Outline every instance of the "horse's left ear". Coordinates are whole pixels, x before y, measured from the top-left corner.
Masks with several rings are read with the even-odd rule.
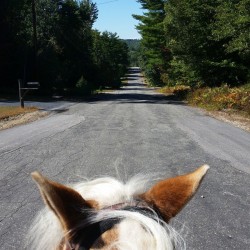
[[[159,182],[144,194],[140,195],[140,198],[144,200],[154,208],[158,210],[163,217],[166,222],[167,222],[179,212],[183,208],[196,192],[204,176],[209,168],[208,164],[203,166],[199,168],[193,172],[188,174],[167,179]]]
[[[77,192],[71,188],[55,182],[48,179],[43,176],[38,172],[32,172],[32,177],[37,184],[39,188],[44,201],[48,206],[54,213],[58,218],[65,232],[75,229],[78,225],[79,221],[82,221],[87,215],[83,213],[83,209],[92,209],[94,206],[94,201],[88,201],[84,200],[82,196]]]

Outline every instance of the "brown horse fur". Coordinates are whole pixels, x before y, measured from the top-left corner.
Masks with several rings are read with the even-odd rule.
[[[98,200],[86,200],[74,189],[52,181],[46,178],[37,172],[33,172],[32,176],[39,188],[44,201],[58,219],[64,232],[64,236],[58,249],[70,249],[66,243],[71,241],[73,236],[71,232],[79,227],[80,223],[85,220],[88,215],[83,210],[90,210],[99,211],[103,208],[101,204],[99,204]],[[163,219],[167,222],[178,213],[187,203],[192,197],[197,190],[201,182],[209,167],[204,165],[191,173],[184,175],[166,179],[157,183],[147,191],[139,195],[135,195],[134,199],[139,199],[145,202],[150,208],[155,209],[159,212]],[[93,247],[93,249],[104,249],[110,245],[119,238],[119,231],[116,226],[102,235],[96,242]],[[115,250],[119,248],[111,248]]]
[[[54,213],[58,218],[65,232],[69,232],[73,228],[77,227],[79,221],[86,219],[85,214],[80,211],[83,209],[90,209],[96,207],[96,202],[92,201],[85,201],[81,195],[73,189],[47,179],[38,172],[32,172],[32,177],[37,183],[44,201],[48,206]]]
[[[157,208],[161,213],[163,217],[167,222],[179,212],[192,197],[196,191],[203,177],[209,168],[205,165],[192,172],[192,173],[167,179],[160,182],[155,185],[148,191],[140,196],[143,199],[152,206]]]

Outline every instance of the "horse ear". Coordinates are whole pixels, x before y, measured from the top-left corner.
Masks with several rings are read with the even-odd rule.
[[[144,194],[140,195],[140,197],[153,207],[157,209],[161,214],[166,222],[167,222],[178,213],[181,211],[181,210],[193,196],[197,190],[204,176],[209,168],[209,165],[204,165],[199,168],[193,172],[188,174],[167,179],[159,182]]]
[[[33,172],[31,175],[34,180],[38,186],[45,203],[54,213],[58,218],[64,230],[67,232],[77,227],[79,222],[87,216],[83,213],[83,209],[91,209],[95,206],[94,201],[88,201],[84,200],[80,194],[71,188],[67,187],[63,185],[52,181],[48,179],[43,176],[38,172]]]

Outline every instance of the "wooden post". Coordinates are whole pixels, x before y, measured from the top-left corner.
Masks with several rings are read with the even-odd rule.
[[[35,0],[32,0],[32,19],[33,35],[33,65],[32,80],[36,80],[37,76],[37,24],[36,7]]]
[[[20,79],[18,79],[19,93],[20,107],[23,108],[24,108],[24,102],[22,94],[22,80]]]

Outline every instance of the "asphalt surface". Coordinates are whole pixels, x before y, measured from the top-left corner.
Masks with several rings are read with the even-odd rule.
[[[55,180],[66,184],[81,180],[83,177],[112,176],[125,180],[138,173],[152,173],[162,177],[168,177],[188,172],[205,163],[211,167],[198,193],[173,221],[174,226],[181,230],[187,242],[187,249],[213,250],[218,249],[231,249],[246,250],[250,248],[250,134],[240,129],[207,116],[202,111],[186,106],[180,102],[156,93],[144,86],[138,69],[133,69],[128,76],[129,84],[121,90],[96,96],[85,102],[66,103],[53,115],[33,123],[5,130],[0,132],[0,249],[23,249],[23,238],[35,213],[43,206],[38,190],[30,177],[30,173],[35,170],[39,170],[45,175]]]

